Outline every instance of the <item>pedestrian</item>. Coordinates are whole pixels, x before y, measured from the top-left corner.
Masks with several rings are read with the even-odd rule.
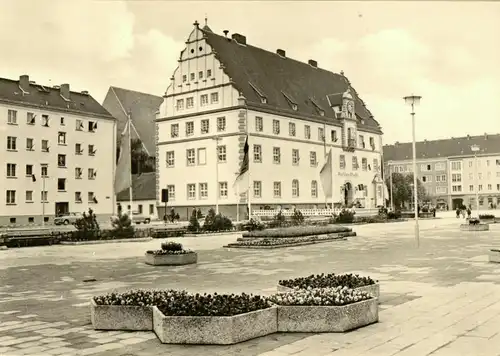
[[[467,209],[467,218],[470,219],[471,217],[471,210],[469,206]]]
[[[458,219],[460,216],[460,210],[458,206],[456,209],[456,218]]]

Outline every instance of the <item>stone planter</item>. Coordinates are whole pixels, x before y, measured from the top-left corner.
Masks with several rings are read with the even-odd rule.
[[[306,333],[331,332],[344,332],[378,322],[379,318],[378,313],[378,298],[374,298],[345,306],[278,306],[278,332],[302,332]]]
[[[500,249],[491,249],[489,252],[489,262],[498,263],[500,263]]]
[[[194,253],[180,254],[176,255],[172,254],[158,255],[153,254],[145,253],[145,263],[149,265],[160,266],[173,266],[193,264],[197,263],[197,253],[193,252]]]
[[[139,331],[149,331],[153,330],[153,316],[152,307],[139,306],[103,305],[97,305],[92,297],[90,302],[91,320],[92,324],[95,330],[116,330]]]
[[[234,344],[277,332],[277,307],[270,308],[239,315],[229,317],[169,316],[165,316],[157,307],[153,307],[153,327],[156,334],[162,343],[171,344],[202,344],[227,345]]]
[[[460,226],[460,230],[463,231],[489,231],[489,224],[481,223],[475,225],[471,224],[461,224]]]
[[[374,284],[356,288],[354,290],[366,292],[373,296],[373,297],[378,298],[380,297],[380,286],[379,282]],[[294,290],[294,289],[277,284],[277,292],[289,292]]]

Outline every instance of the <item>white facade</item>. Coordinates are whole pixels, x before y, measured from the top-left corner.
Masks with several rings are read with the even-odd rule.
[[[38,223],[42,222],[44,215],[47,222],[51,222],[56,212],[82,212],[92,208],[98,216],[108,216],[112,214],[115,206],[114,201],[115,139],[115,119],[58,111],[49,107],[45,108],[16,105],[7,105],[0,102],[0,132],[3,152],[0,156],[0,186],[2,190],[2,203],[0,203],[0,225]]]
[[[156,200],[137,200],[132,202],[132,212],[137,214],[142,217],[146,218],[150,218],[152,220],[157,220],[158,218],[157,210],[156,205]],[[124,213],[128,213],[130,205],[130,201],[120,201],[116,202],[122,207]]]

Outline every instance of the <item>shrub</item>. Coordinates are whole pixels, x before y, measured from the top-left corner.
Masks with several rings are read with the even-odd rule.
[[[133,238],[135,234],[134,232],[134,228],[131,220],[127,214],[123,214],[119,212],[117,217],[113,218],[111,222],[113,227],[112,234],[113,238]]]
[[[349,274],[337,275],[332,273],[330,274],[324,274],[312,275],[305,277],[299,277],[294,279],[282,280],[278,281],[280,285],[290,288],[298,289],[319,288],[347,287],[352,289],[375,284],[376,282],[369,277],[364,277],[357,275]]]
[[[77,234],[78,238],[83,239],[94,239],[100,235],[100,228],[95,214],[91,208],[89,208],[88,213],[83,213],[82,217],[75,221],[74,225],[77,230]]]
[[[337,223],[353,223],[354,221],[355,212],[351,210],[347,209],[342,209],[336,217],[334,217],[334,222]]]
[[[292,215],[291,219],[293,224],[295,225],[299,225],[303,224],[304,220],[304,217],[300,210],[294,209],[293,215]]]
[[[391,220],[401,219],[402,215],[401,216],[401,211],[397,210],[398,211],[394,211],[388,212],[387,217],[390,221]]]
[[[333,288],[316,289],[300,290],[296,290],[285,293],[279,293],[269,297],[270,301],[278,305],[287,306],[342,306],[351,304],[362,301],[372,299],[371,295],[365,292],[353,290],[346,287],[337,287]]]
[[[479,215],[479,219],[495,219],[495,215],[489,214],[481,214],[483,215]]]
[[[242,225],[242,230],[250,231],[263,230],[265,226],[262,222],[253,218],[251,218],[246,224]]]
[[[296,237],[328,234],[346,232],[351,232],[353,229],[340,226],[334,226],[329,225],[325,226],[312,226],[290,227],[283,228],[277,229],[271,229],[259,231],[254,231],[244,232],[242,236],[245,237],[254,237],[259,238],[270,237],[277,238]]]
[[[189,223],[187,230],[191,232],[198,232],[200,229],[200,225],[198,219],[198,210],[194,209],[192,213],[190,218]]]
[[[161,245],[161,250],[148,250],[147,252],[148,254],[161,255],[179,255],[193,253],[193,251],[184,249],[182,244],[174,242],[163,242]]]
[[[476,218],[473,218],[469,219],[469,224],[472,225],[478,225],[480,222],[480,220]]]
[[[221,215],[220,213],[216,215],[214,209],[210,209],[207,215],[203,226],[203,230],[211,232],[226,231],[233,229],[233,225],[231,221],[228,217]]]
[[[388,213],[388,209],[386,207],[382,206],[381,206],[378,211],[378,215],[384,217],[385,215],[386,217]]]
[[[286,220],[286,218],[283,214],[281,210],[274,216],[273,220],[273,224],[272,225],[276,227],[280,227],[283,226]]]
[[[197,219],[202,219],[203,217],[203,215],[200,209],[197,209],[196,211],[196,215]]]
[[[425,206],[421,208],[421,212],[424,213],[428,213],[429,211],[429,207],[427,206]]]

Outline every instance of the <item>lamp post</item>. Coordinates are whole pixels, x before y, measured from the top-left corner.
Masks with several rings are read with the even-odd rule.
[[[219,192],[220,194],[219,185],[219,157],[218,152],[219,142],[223,139],[217,135],[216,136],[212,138],[215,142],[216,163],[215,165],[216,167],[215,178],[216,182],[215,187],[215,206],[216,214],[219,214]]]
[[[478,193],[479,189],[478,172],[478,165],[477,154],[480,150],[480,149],[479,145],[472,145],[471,147],[471,151],[474,152],[474,162],[475,168],[474,170],[475,178],[474,180],[476,184],[475,193],[476,191],[476,208],[478,216],[479,218],[479,206]]]
[[[419,236],[418,213],[418,198],[417,187],[418,189],[417,180],[417,175],[416,152],[415,125],[415,108],[420,102],[421,96],[412,95],[404,97],[405,103],[411,106],[412,130],[412,144],[413,162],[414,194],[414,203],[415,225],[415,236],[417,244],[417,247],[419,247]]]

